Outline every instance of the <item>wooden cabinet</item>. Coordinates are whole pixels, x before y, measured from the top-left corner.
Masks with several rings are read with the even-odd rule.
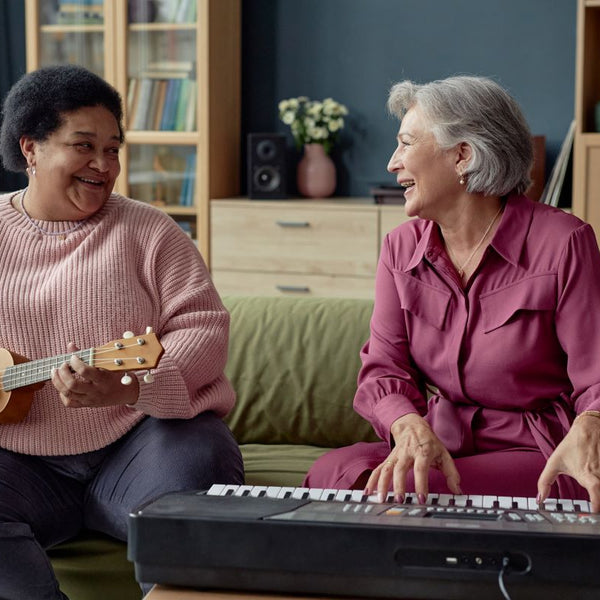
[[[179,222],[198,242],[201,251],[209,261],[209,198],[229,197],[239,193],[240,147],[240,0],[161,0],[151,3],[121,0],[88,0],[84,2],[56,0],[26,0],[27,50],[27,70],[31,71],[45,65],[71,63],[80,64],[102,76],[119,90],[123,98],[125,111],[126,147],[122,155],[122,172],[115,188],[120,193],[158,206]]]
[[[574,141],[573,186],[573,198],[572,205],[573,213],[590,223],[600,238],[600,113],[596,118],[596,107],[600,102],[600,64],[597,59],[600,54],[600,0],[578,0],[577,31],[575,108],[576,127]]]
[[[374,278],[382,236],[406,218],[403,206],[377,206],[369,199],[352,199],[263,201],[232,199],[211,201],[211,260],[213,280],[221,294],[330,296],[372,298],[374,290]]]

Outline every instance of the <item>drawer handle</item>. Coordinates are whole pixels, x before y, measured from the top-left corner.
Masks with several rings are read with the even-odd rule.
[[[281,227],[298,228],[305,228],[310,226],[310,223],[305,221],[283,221],[279,220],[275,222],[277,223],[276,224]]]
[[[307,286],[280,285],[279,285],[276,285],[276,287],[279,291],[283,292],[306,293],[310,293],[310,288]]]

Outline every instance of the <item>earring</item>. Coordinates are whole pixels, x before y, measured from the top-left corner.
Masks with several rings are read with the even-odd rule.
[[[35,177],[36,173],[36,170],[35,165],[33,165],[27,168],[28,171],[32,177]]]
[[[461,173],[459,181],[460,186],[461,185],[465,185],[466,182],[465,175]]]

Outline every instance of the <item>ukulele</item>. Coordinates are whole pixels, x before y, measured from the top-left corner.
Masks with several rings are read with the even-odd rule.
[[[147,328],[146,334],[137,336],[131,332],[125,332],[122,339],[112,341],[102,346],[32,361],[6,349],[0,347],[0,424],[20,422],[29,413],[34,391],[43,387],[45,381],[51,379],[52,371],[68,361],[75,354],[88,365],[112,371],[124,371],[147,370],[156,366],[164,351],[156,335],[151,328]],[[124,385],[131,383],[131,377],[126,374],[121,380]],[[152,377],[149,373],[143,379],[148,383],[152,383]]]

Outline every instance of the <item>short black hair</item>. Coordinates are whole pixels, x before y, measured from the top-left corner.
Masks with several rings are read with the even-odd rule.
[[[17,172],[26,171],[27,163],[21,151],[20,138],[25,135],[39,142],[44,141],[63,124],[63,116],[84,107],[102,106],[113,114],[118,123],[121,144],[124,139],[122,122],[123,112],[121,97],[117,90],[99,76],[83,67],[75,65],[54,65],[40,68],[21,77],[9,91],[4,101],[0,134],[0,156],[6,169]]]

